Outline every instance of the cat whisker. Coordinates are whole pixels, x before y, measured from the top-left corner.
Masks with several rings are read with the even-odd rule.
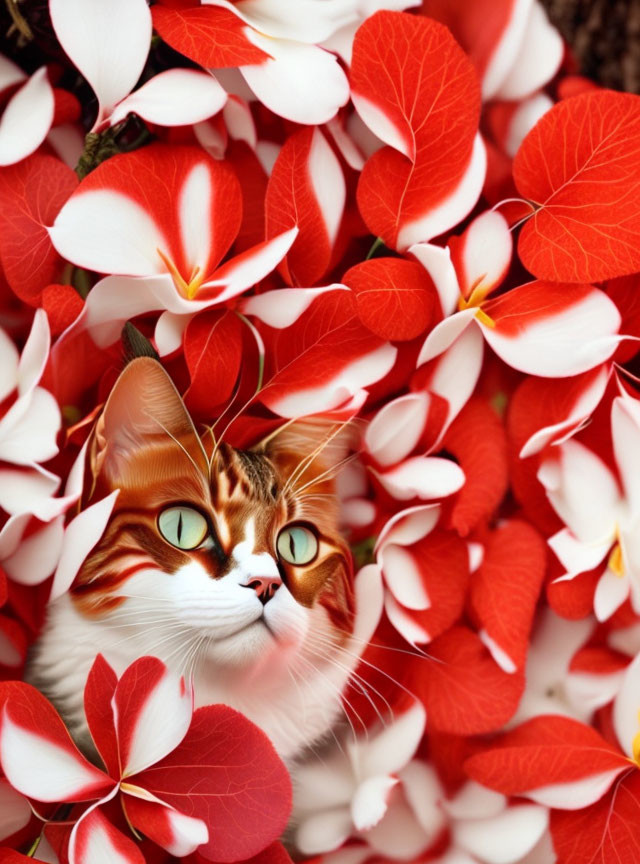
[[[202,471],[188,451],[180,441],[166,428],[162,422],[155,417],[151,417],[163,430],[168,436],[181,450],[186,456],[198,474],[203,477]],[[208,459],[206,453],[198,435],[196,434],[195,436],[200,445],[206,464],[209,465]],[[210,476],[206,477],[207,483],[210,481]]]
[[[333,479],[346,465],[352,462],[359,457],[360,453],[356,452],[348,456],[341,460],[333,466],[311,480],[299,488],[294,488],[293,491],[296,496],[300,496],[305,490],[319,483]]]

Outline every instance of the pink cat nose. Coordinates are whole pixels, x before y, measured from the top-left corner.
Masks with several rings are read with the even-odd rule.
[[[253,578],[245,587],[253,589],[264,606],[273,596],[278,589],[282,584],[282,578],[278,575],[271,575],[269,576],[262,576]]]

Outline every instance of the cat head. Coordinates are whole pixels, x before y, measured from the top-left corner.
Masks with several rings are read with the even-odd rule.
[[[344,434],[336,435],[338,427],[316,422],[290,424],[262,446],[244,452],[223,444],[216,446],[209,432],[200,437],[173,383],[160,364],[147,356],[131,361],[119,377],[94,428],[89,448],[87,504],[119,488],[120,492],[105,533],[84,564],[70,594],[81,615],[121,627],[142,653],[165,655],[169,647],[186,662],[199,652],[218,665],[235,669],[263,664],[286,666],[286,658],[313,644],[322,653],[348,639],[355,619],[351,554],[337,527],[337,507],[333,493],[333,475],[345,452]]]

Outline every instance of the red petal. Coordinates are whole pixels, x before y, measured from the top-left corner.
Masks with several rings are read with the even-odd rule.
[[[77,749],[58,714],[46,698],[30,685],[15,681],[0,684],[0,705],[4,708],[0,728],[0,757],[5,775],[14,787],[28,797],[44,801],[84,801],[96,798],[112,789],[114,781],[87,761]]]
[[[465,475],[465,484],[458,494],[450,516],[450,524],[462,537],[466,536],[480,522],[489,518],[497,508],[506,492],[508,483],[506,435],[503,424],[495,412],[485,400],[474,396],[467,404],[449,428],[442,442],[442,447],[455,456]]]
[[[640,821],[637,816],[640,805],[640,773],[632,767],[627,774],[612,786],[608,793],[591,806],[576,811],[555,810],[551,812],[550,827],[555,851],[561,864],[623,864],[640,860]]]
[[[112,702],[115,693],[117,682],[117,675],[101,654],[98,654],[88,675],[84,693],[84,709],[92,739],[110,775],[115,778],[119,778],[120,772],[118,753],[118,745],[114,721]]]
[[[532,719],[504,735],[495,746],[471,757],[465,764],[465,770],[472,779],[506,795],[515,795],[553,784],[569,783],[583,778],[617,769],[622,771],[629,767],[629,761],[592,728],[571,718],[553,715],[543,715]]]
[[[440,731],[461,735],[481,734],[499,729],[513,716],[524,688],[524,676],[520,673],[506,674],[497,665],[478,637],[465,627],[454,627],[429,645],[429,656],[433,659],[421,669],[421,676],[414,682],[412,687],[424,702],[431,726]]]
[[[538,533],[525,522],[514,520],[503,524],[489,536],[481,568],[472,576],[470,602],[478,625],[510,660],[514,668],[523,668],[526,657],[533,617],[545,574],[547,556],[545,543]]]
[[[95,864],[97,855],[104,861],[109,860],[131,864],[145,864],[145,859],[142,853],[134,841],[125,835],[104,816],[100,808],[93,810],[79,820],[71,836],[69,846],[69,857],[71,864]]]
[[[408,341],[420,335],[431,325],[437,305],[437,295],[432,281],[423,267],[415,262],[396,258],[375,258],[356,265],[343,274],[342,282],[354,290],[357,311],[362,323],[376,335],[384,339]]]
[[[229,707],[217,705],[198,709],[194,714],[191,727],[179,747],[153,767],[130,779],[131,783],[140,786],[187,815],[202,819],[209,828],[210,842],[200,850],[206,858],[222,862],[233,862],[256,855],[280,836],[287,823],[291,807],[291,786],[288,772],[265,734],[243,716]]]
[[[418,220],[449,196],[469,165],[479,117],[480,97],[478,84],[472,64],[445,27],[434,21],[396,12],[380,11],[369,18],[359,29],[354,40],[351,72],[352,92],[361,114],[363,98],[385,121],[379,125],[367,116],[371,128],[398,149],[386,147],[376,152],[365,165],[358,186],[358,207],[372,234],[381,236],[390,248],[405,247],[419,238],[409,238],[402,229]],[[436,229],[430,236],[441,233]]]
[[[344,205],[345,191],[344,180],[340,166],[324,136],[318,128],[310,127],[299,131],[290,136],[281,149],[270,176],[265,200],[266,238],[271,238],[295,226],[299,227],[299,233],[279,271],[290,285],[311,286],[318,282],[328,269]]]
[[[53,247],[45,226],[52,224],[60,209],[77,186],[78,181],[74,172],[58,159],[47,155],[35,154],[27,159],[0,171],[0,257],[7,281],[19,298],[32,305],[39,305],[41,292],[48,284],[55,281],[62,267],[62,259]]]
[[[235,313],[213,310],[202,312],[191,320],[184,334],[184,355],[192,382],[184,397],[190,413],[210,419],[213,415],[213,409],[228,399],[234,389],[238,376],[242,359],[242,348],[243,324]]]
[[[58,336],[73,323],[83,310],[84,301],[72,286],[63,284],[52,284],[45,287],[42,293],[42,306],[47,313],[52,336]]]
[[[241,19],[228,10],[211,6],[198,6],[182,8],[170,8],[168,4],[157,4],[152,7],[152,16],[154,28],[170,46],[195,62],[207,68],[219,68],[258,64],[268,59],[268,55],[251,43],[244,34],[246,26]]]
[[[539,209],[524,226],[519,237],[518,250],[524,266],[538,278],[569,282],[600,281],[640,270],[640,212],[637,203],[640,192],[640,174],[636,142],[640,134],[640,101],[635,95],[605,91],[598,91],[577,96],[559,103],[541,119],[526,137],[514,160],[514,178],[520,194],[539,205]]]

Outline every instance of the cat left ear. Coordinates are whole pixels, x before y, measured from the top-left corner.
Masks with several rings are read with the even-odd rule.
[[[182,451],[186,470],[197,471],[208,478],[208,461],[195,427],[173,382],[160,363],[150,357],[137,357],[128,363],[116,382],[95,427],[90,459],[91,470],[95,479],[104,472],[113,487],[121,485],[125,477],[137,474],[136,462],[142,451],[157,449],[160,454],[168,446]],[[140,483],[144,478],[135,477],[135,482]],[[190,467],[185,463],[188,456]]]

